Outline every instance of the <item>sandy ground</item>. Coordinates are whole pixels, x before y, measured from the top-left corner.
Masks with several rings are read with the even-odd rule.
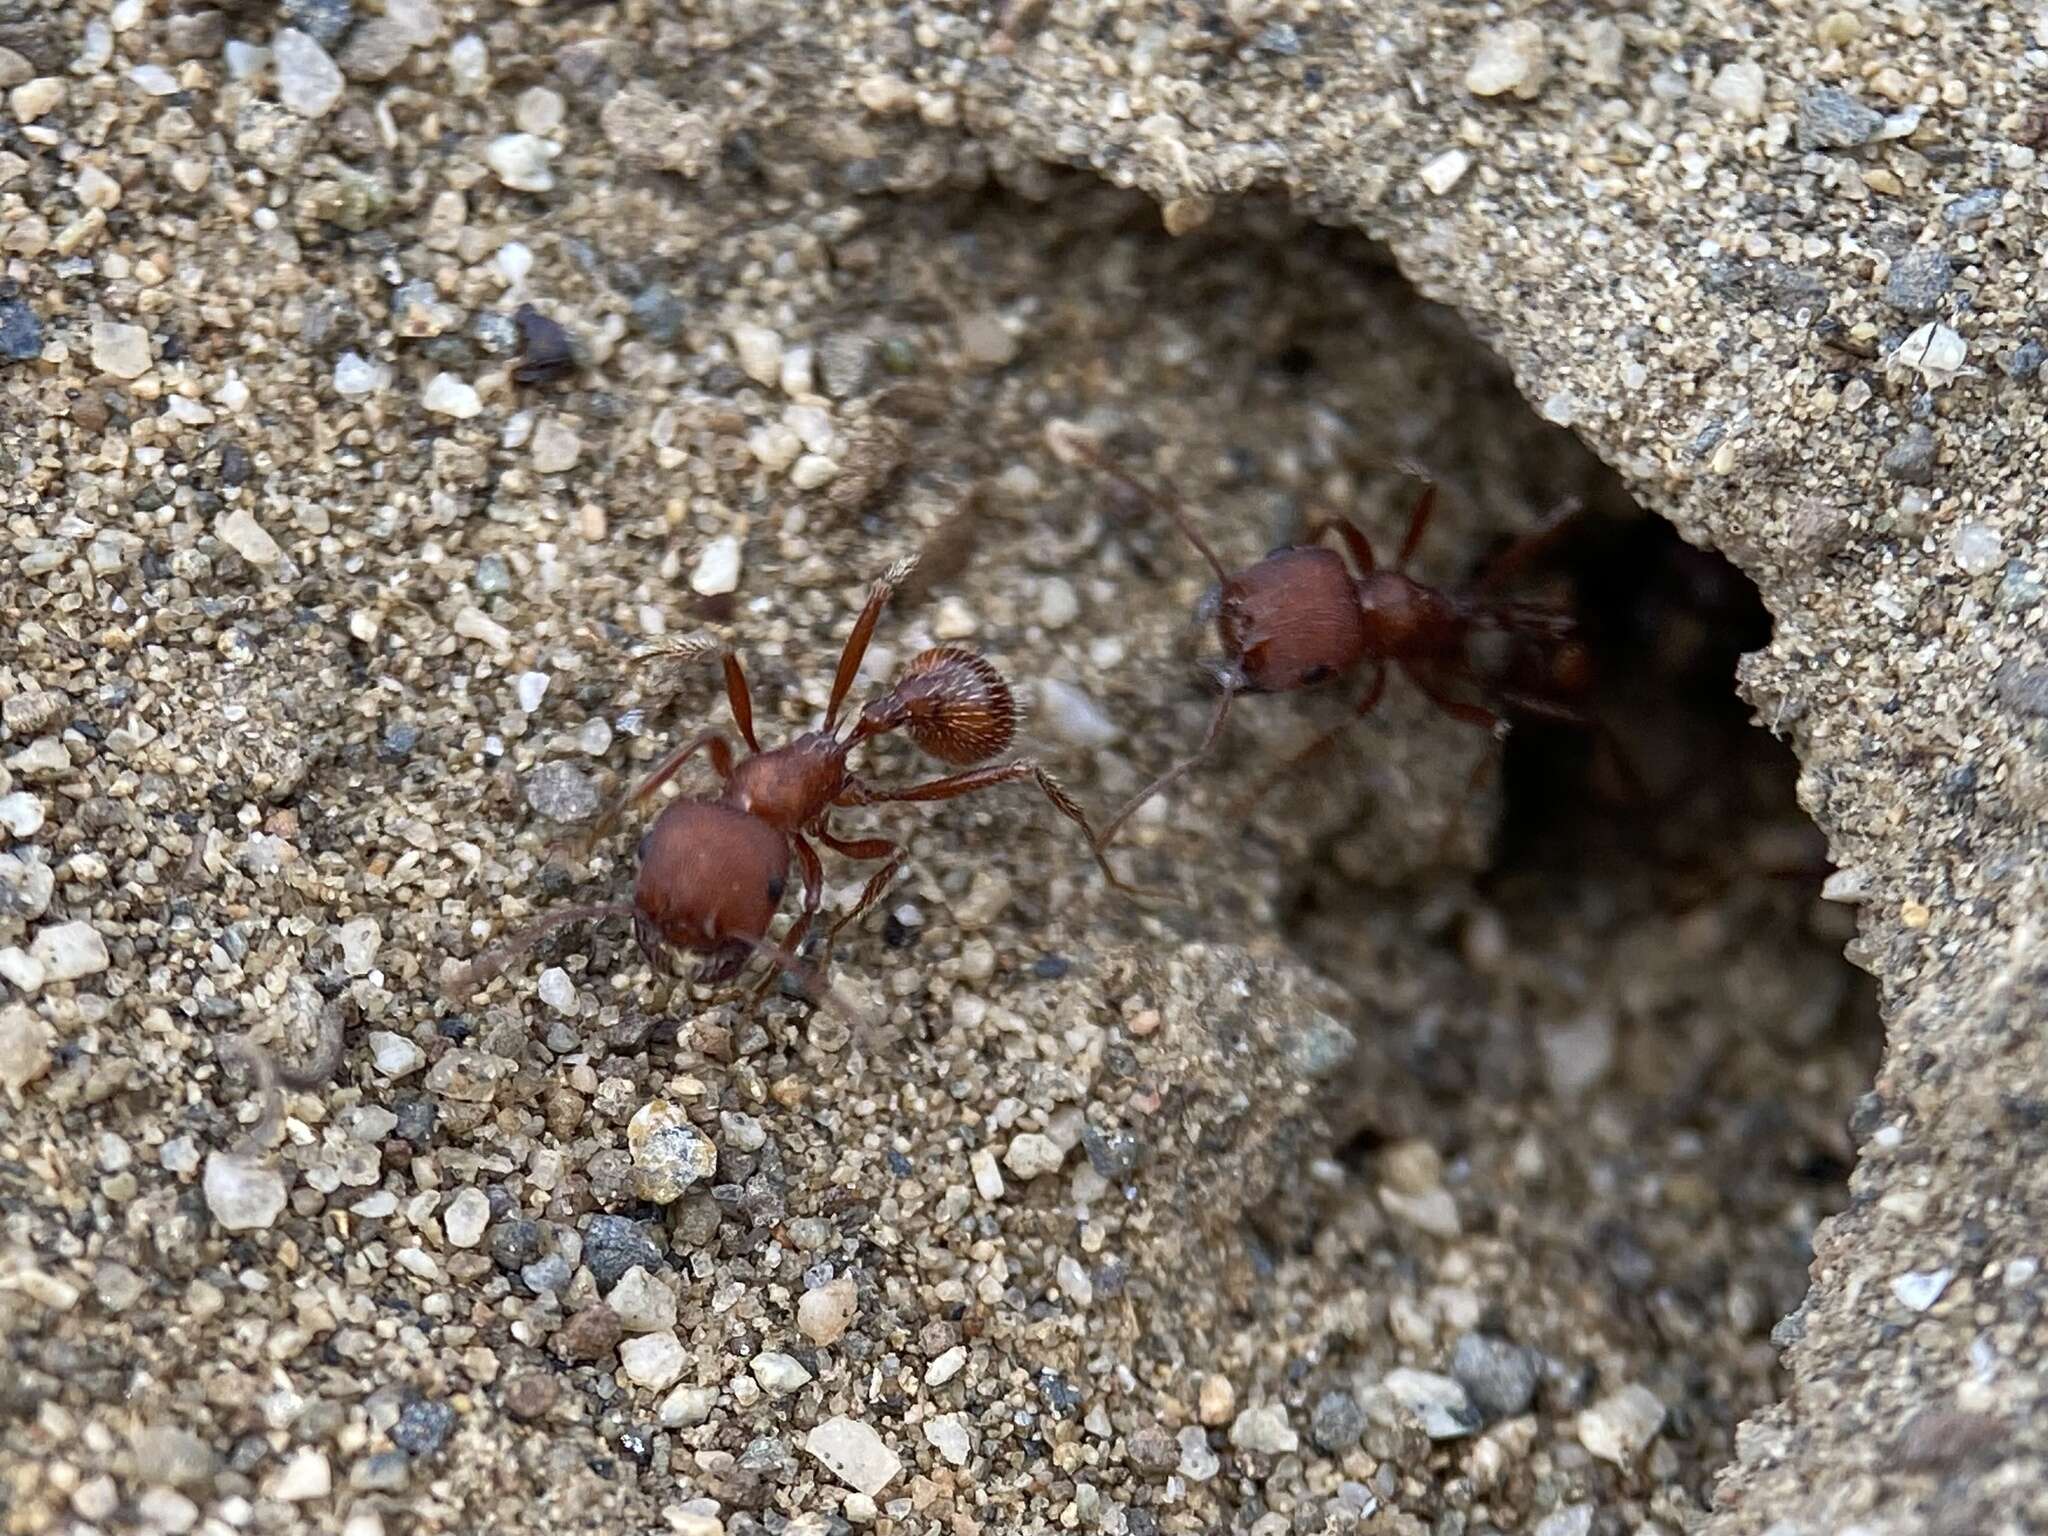
[[[1954,138],[2022,127],[1975,104],[1946,105],[1977,44],[1926,12],[1715,38],[1602,6],[1547,19],[1565,47],[1480,39],[1460,7],[1341,19],[1239,6],[1137,23],[1080,9],[1014,7],[1006,40],[981,16],[343,1],[173,16],[146,4],[0,9],[0,444],[12,569],[0,576],[0,1497],[8,1530],[1613,1531],[2022,1510],[2033,1259],[2004,1245],[2036,1068],[2023,963],[2037,756],[2025,334],[1988,316],[2018,210],[1929,215],[1921,291],[1891,234],[1807,251],[1798,196],[1947,208],[1983,160],[1910,134],[1875,150],[1800,150],[1821,82],[1894,64]],[[1242,708],[1223,754],[1136,824],[1118,866],[1156,894],[1118,898],[1071,828],[1018,787],[847,825],[909,838],[914,858],[881,910],[835,956],[837,983],[883,1024],[856,1031],[786,995],[753,1007],[649,974],[623,923],[555,935],[471,1004],[450,1003],[442,972],[548,908],[626,889],[632,837],[583,858],[559,849],[674,738],[723,719],[712,673],[663,658],[708,629],[746,657],[764,738],[805,729],[823,704],[832,660],[869,581],[921,551],[921,577],[885,617],[863,688],[933,641],[974,644],[1003,665],[1030,706],[1024,743],[1093,808],[1113,806],[1196,736],[1207,716],[1188,658],[1206,571],[1167,527],[1061,461],[1044,427],[1068,418],[1099,432],[1134,470],[1171,478],[1235,559],[1250,559],[1318,511],[1348,510],[1385,552],[1397,544],[1419,459],[1447,487],[1417,564],[1429,579],[1462,580],[1499,543],[1577,496],[1593,532],[1564,561],[1610,682],[1601,704],[1657,783],[1654,810],[1618,796],[1574,733],[1530,732],[1495,749],[1401,686],[1315,767],[1239,813],[1260,771],[1344,711],[1348,694]],[[1831,888],[1865,904],[1851,954],[1884,977],[1895,1048],[1873,1090],[1874,990],[1841,956],[1854,907],[1818,901],[1818,846],[1802,802],[1851,868]],[[1637,513],[1568,422],[1657,510],[1733,554],[1764,588],[1772,647],[1743,665],[1748,705],[1729,686],[1764,620],[1741,580]],[[341,1030],[333,1080],[289,1091],[270,1127],[231,1043],[301,1064]],[[1967,318],[1979,372],[1957,383],[1896,359],[1922,313]],[[1267,184],[1391,241],[1403,264],[1482,326],[1516,374],[1394,271],[1384,249],[1289,213]],[[869,872],[835,861],[828,897],[844,906]],[[877,778],[924,771],[896,744],[874,756]],[[1932,422],[1946,447],[1879,462]],[[1604,201],[1564,196],[1611,160]]]

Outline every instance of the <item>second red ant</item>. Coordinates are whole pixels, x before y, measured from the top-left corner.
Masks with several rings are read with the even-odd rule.
[[[1032,780],[1053,806],[1087,833],[1096,862],[1113,887],[1129,890],[1107,865],[1086,814],[1034,759],[988,764],[1011,744],[1018,714],[1010,688],[994,664],[976,652],[944,645],[914,656],[886,692],[868,702],[842,735],[839,719],[884,607],[916,563],[910,559],[893,566],[873,588],[844,645],[821,727],[767,751],[756,739],[749,686],[736,654],[720,649],[730,711],[747,753],[737,758],[723,730],[704,731],[670,752],[642,782],[606,810],[585,841],[594,843],[703,750],[724,784],[715,796],[671,802],[641,838],[633,899],[558,911],[501,950],[460,970],[448,985],[457,995],[475,990],[555,927],[592,917],[631,916],[637,941],[651,965],[671,950],[704,955],[695,979],[706,984],[732,980],[757,952],[778,962],[756,990],[764,993],[783,968],[805,969],[796,956],[823,907],[823,867],[811,839],[853,860],[885,860],[850,910],[831,925],[825,947],[879,900],[908,855],[898,843],[882,838],[840,838],[829,825],[833,810],[883,804],[950,800],[1010,782]],[[900,729],[931,757],[966,770],[900,788],[870,785],[849,770],[849,759],[865,742]],[[798,918],[780,945],[766,937],[784,895],[792,853],[801,873],[804,900]],[[703,654],[713,643],[683,647],[681,655]]]
[[[1455,719],[1501,734],[1506,720],[1494,706],[1584,725],[1589,718],[1571,702],[1590,684],[1590,659],[1568,611],[1500,595],[1504,583],[1555,538],[1571,510],[1508,547],[1468,588],[1444,590],[1405,574],[1437,504],[1433,484],[1418,497],[1393,568],[1379,568],[1368,536],[1346,517],[1314,522],[1300,543],[1279,548],[1240,571],[1228,569],[1170,488],[1154,489],[1130,475],[1079,429],[1056,422],[1048,430],[1048,443],[1062,460],[1087,464],[1115,481],[1140,504],[1170,517],[1219,578],[1211,600],[1223,655],[1205,666],[1220,695],[1208,728],[1196,749],[1133,797],[1106,823],[1096,846],[1103,849],[1135,811],[1184,776],[1214,749],[1237,694],[1301,691],[1365,667],[1370,675],[1352,718],[1369,715],[1383,695],[1390,666],[1398,666],[1436,707]],[[1265,785],[1328,747],[1345,726],[1326,731],[1269,776]],[[1356,570],[1322,540],[1334,532],[1349,551]]]

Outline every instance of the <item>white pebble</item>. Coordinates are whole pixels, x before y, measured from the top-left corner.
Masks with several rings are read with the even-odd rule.
[[[495,137],[485,149],[484,160],[502,184],[516,190],[535,192],[550,191],[555,184],[550,162],[562,151],[560,145],[530,133],[514,133]]]
[[[494,257],[495,264],[509,286],[516,289],[525,282],[534,264],[534,255],[530,247],[523,243],[514,241],[500,247]]]
[[[1072,584],[1060,577],[1052,577],[1043,582],[1040,588],[1038,606],[1038,621],[1049,630],[1058,630],[1073,622],[1080,612],[1078,597]]]
[[[449,49],[448,60],[453,88],[458,95],[476,95],[487,89],[489,82],[488,51],[482,38],[470,33],[457,40]]]
[[[609,749],[613,740],[613,730],[610,724],[600,716],[586,722],[579,730],[576,738],[578,749],[591,757],[602,757]]]
[[[796,1313],[797,1329],[811,1342],[821,1345],[829,1345],[837,1341],[849,1327],[857,1309],[857,1287],[853,1277],[842,1275],[819,1287],[806,1291],[799,1300]]]
[[[344,970],[352,977],[366,977],[374,967],[382,939],[381,929],[375,918],[363,917],[346,922],[337,933]]]
[[[1007,908],[1012,898],[1012,885],[1007,875],[999,869],[986,867],[977,871],[968,891],[951,906],[954,919],[962,929],[970,931],[984,928],[995,922]]]
[[[430,412],[456,419],[470,419],[480,414],[482,407],[478,393],[472,385],[453,374],[445,371],[432,376],[421,395],[422,406]]]
[[[792,429],[782,423],[769,423],[749,433],[747,443],[749,451],[756,460],[773,473],[790,468],[802,454],[803,446],[800,436]]]
[[[208,1155],[203,1176],[203,1193],[209,1211],[222,1228],[230,1232],[271,1228],[286,1203],[287,1189],[283,1174],[271,1163],[229,1152],[216,1152]]]
[[[1432,194],[1440,196],[1449,192],[1464,177],[1472,163],[1470,155],[1460,149],[1451,149],[1441,153],[1424,164],[1418,172],[1419,179]]]
[[[456,1192],[442,1216],[443,1231],[449,1243],[456,1248],[473,1249],[480,1243],[489,1224],[491,1214],[488,1196],[474,1186],[466,1186]]]
[[[552,675],[536,671],[527,671],[519,674],[515,679],[515,698],[521,712],[530,715],[538,710],[550,685]]]
[[[1665,1422],[1666,1410],[1654,1393],[1633,1382],[1582,1411],[1577,1418],[1577,1436],[1590,1455],[1626,1468],[1657,1434]]]
[[[1070,1255],[1062,1254],[1055,1264],[1055,1278],[1061,1292],[1078,1309],[1084,1310],[1091,1306],[1094,1296],[1092,1280],[1084,1266]]]
[[[1971,576],[1987,575],[2000,569],[2004,562],[2002,542],[1996,531],[1982,524],[1966,523],[1958,527],[1953,537],[1952,554],[1957,567]]]
[[[628,1269],[614,1285],[606,1300],[626,1332],[635,1334],[658,1333],[674,1329],[678,1316],[678,1299],[675,1292],[661,1279],[637,1265]]]
[[[963,1413],[950,1413],[927,1419],[922,1428],[926,1439],[950,1465],[957,1467],[965,1466],[972,1453],[972,1440],[966,1417]]]
[[[268,1482],[264,1490],[268,1497],[287,1503],[307,1502],[325,1498],[332,1492],[331,1467],[326,1456],[318,1450],[308,1448],[300,1451]]]
[[[751,1373],[764,1391],[777,1396],[786,1395],[808,1384],[814,1379],[810,1371],[791,1355],[776,1351],[765,1351],[755,1355],[750,1363]]]
[[[1937,322],[1928,322],[1910,333],[1884,361],[1887,377],[1898,379],[1916,376],[1930,388],[1944,387],[1965,371],[1967,344],[1956,330]]]
[[[967,1359],[967,1352],[964,1346],[956,1344],[950,1347],[930,1362],[924,1376],[925,1385],[932,1387],[942,1386],[957,1376],[964,1367]]]
[[[901,1461],[871,1426],[842,1414],[818,1424],[807,1434],[805,1449],[843,1483],[873,1499],[901,1472]]]
[[[331,111],[343,95],[344,79],[338,67],[314,38],[294,28],[283,28],[273,38],[272,50],[279,100],[289,110],[306,118],[319,118]]]
[[[1544,28],[1534,20],[1520,19],[1486,29],[1480,35],[1474,56],[1464,78],[1465,87],[1476,96],[1490,97],[1511,93],[1524,100],[1536,97],[1550,74],[1551,63]]]
[[[821,454],[806,454],[797,459],[790,472],[790,482],[796,488],[802,490],[815,489],[827,483],[839,473],[839,464],[834,460]]]
[[[739,584],[742,566],[742,547],[739,538],[733,535],[722,535],[710,541],[700,553],[692,569],[689,580],[692,590],[700,595],[711,596],[733,592]]]
[[[146,94],[153,97],[161,97],[175,94],[180,88],[177,79],[169,70],[158,64],[146,63],[132,68],[128,73],[128,79]]]
[[[663,1427],[672,1428],[694,1427],[707,1422],[716,1405],[718,1393],[716,1388],[689,1384],[677,1386],[662,1402],[657,1409],[657,1420]]]
[[[238,505],[224,513],[216,522],[215,532],[233,551],[254,566],[267,569],[278,564],[283,558],[283,550],[247,507]]]
[[[999,1200],[1005,1195],[1005,1185],[994,1152],[988,1148],[981,1148],[970,1154],[970,1168],[977,1191],[984,1200],[992,1202]]]
[[[30,950],[32,958],[43,967],[47,980],[57,982],[74,980],[106,971],[111,963],[104,939],[88,921],[74,921],[43,928],[33,940]]]
[[[564,120],[565,104],[561,95],[546,87],[535,85],[522,92],[516,100],[514,107],[514,120],[518,127],[525,132],[536,135],[546,135],[558,128]]]
[[[1267,1404],[1247,1408],[1237,1415],[1229,1431],[1229,1442],[1237,1448],[1268,1455],[1286,1455],[1298,1449],[1299,1436],[1289,1425],[1285,1408],[1279,1405]]]
[[[550,417],[542,420],[535,429],[529,446],[536,472],[543,474],[560,474],[574,468],[580,458],[582,443],[574,429],[558,419]]]
[[[742,323],[732,327],[731,338],[739,365],[748,376],[764,386],[773,387],[779,385],[783,356],[783,344],[780,335],[771,329],[751,323]]]
[[[1931,1270],[1918,1270],[1905,1273],[1891,1281],[1890,1289],[1895,1299],[1903,1306],[1914,1312],[1924,1312],[1931,1308],[1944,1292],[1953,1277],[1953,1269],[1944,1267]]]
[[[1764,115],[1766,77],[1761,65],[1754,61],[1740,60],[1723,65],[1716,73],[1707,91],[1712,100],[1732,116],[1742,121],[1756,121]]]
[[[108,321],[95,321],[90,332],[90,353],[93,366],[115,378],[133,380],[149,370],[152,361],[147,331],[142,326]]]
[[[387,1078],[396,1079],[411,1075],[424,1065],[424,1054],[408,1037],[389,1031],[371,1031],[367,1037],[376,1071]]]
[[[1102,711],[1091,696],[1074,684],[1046,676],[1038,681],[1038,699],[1041,717],[1047,734],[1066,744],[1092,750],[1114,743],[1123,735],[1122,727]]]
[[[26,995],[32,995],[40,991],[47,981],[47,974],[41,962],[28,952],[15,945],[0,949],[0,977]]]
[[[1220,1460],[1209,1445],[1204,1430],[1195,1424],[1182,1427],[1176,1437],[1180,1458],[1177,1469],[1180,1476],[1192,1483],[1205,1483],[1215,1477],[1220,1467]]]
[[[0,796],[0,828],[15,838],[27,838],[32,836],[45,824],[46,814],[42,801],[36,796],[26,791],[16,791]]]
[[[1388,1372],[1380,1385],[1387,1395],[1418,1423],[1428,1437],[1439,1440],[1453,1439],[1472,1434],[1480,1425],[1481,1417],[1471,1404],[1464,1387],[1452,1377],[1403,1367]]]
[[[685,1350],[673,1330],[663,1330],[627,1339],[619,1346],[619,1356],[626,1377],[636,1385],[655,1391],[664,1390],[680,1379],[687,1361]]]
[[[1026,1131],[1013,1138],[1004,1156],[1004,1165],[1021,1179],[1028,1180],[1059,1170],[1064,1161],[1064,1154],[1058,1145],[1045,1135]]]
[[[344,351],[336,361],[332,382],[336,393],[347,399],[363,399],[382,392],[390,385],[392,374],[387,366],[370,360],[353,351]]]
[[[50,1027],[25,1008],[0,1009],[0,1088],[19,1103],[22,1088],[42,1077],[52,1064]]]
[[[578,995],[574,982],[561,967],[549,967],[542,971],[537,984],[537,992],[543,1002],[560,1014],[573,1014],[577,1008]]]

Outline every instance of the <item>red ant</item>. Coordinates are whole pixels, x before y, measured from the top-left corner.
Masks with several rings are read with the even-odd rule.
[[[1124,805],[1103,828],[1100,849],[1138,808],[1183,777],[1213,750],[1237,694],[1289,692],[1312,687],[1367,664],[1372,676],[1352,718],[1369,715],[1383,696],[1389,665],[1398,665],[1427,697],[1450,717],[1503,735],[1507,724],[1496,711],[1453,694],[1460,684],[1472,685],[1494,703],[1544,717],[1584,724],[1588,717],[1560,699],[1581,694],[1590,682],[1590,658],[1569,614],[1555,607],[1498,597],[1500,585],[1556,536],[1574,509],[1514,543],[1464,590],[1442,591],[1404,573],[1435,511],[1436,487],[1427,485],[1416,502],[1393,569],[1379,569],[1368,536],[1347,518],[1335,517],[1314,523],[1301,543],[1278,548],[1242,571],[1229,571],[1170,488],[1155,491],[1128,474],[1078,428],[1054,422],[1047,441],[1060,459],[1085,463],[1109,477],[1142,505],[1168,515],[1215,572],[1220,584],[1197,613],[1207,618],[1211,605],[1224,655],[1204,666],[1221,695],[1200,745]],[[1346,726],[1332,727],[1272,773],[1252,796],[1330,745]],[[1340,536],[1359,570],[1355,575],[1340,552],[1321,543],[1332,531]]]
[[[867,703],[846,735],[837,723],[882,611],[915,564],[915,557],[895,564],[873,588],[842,649],[822,726],[770,751],[756,740],[749,687],[737,655],[720,646],[729,707],[748,754],[736,759],[723,730],[704,731],[670,752],[642,782],[607,808],[584,842],[592,845],[703,749],[724,784],[717,796],[673,801],[640,840],[633,900],[568,909],[553,915],[498,953],[462,970],[449,984],[458,994],[473,991],[556,926],[589,918],[630,914],[640,949],[653,966],[667,949],[703,954],[697,982],[729,982],[757,952],[780,962],[755,991],[761,995],[794,960],[823,905],[823,868],[810,838],[851,859],[887,861],[866,884],[854,908],[831,925],[825,946],[878,901],[908,856],[900,844],[881,838],[841,839],[828,825],[834,809],[893,803],[947,801],[1016,780],[1032,779],[1056,809],[1086,832],[1097,864],[1114,887],[1129,890],[1104,860],[1086,814],[1037,762],[1028,758],[976,767],[1010,746],[1018,716],[1012,692],[996,666],[976,652],[944,645],[913,656],[887,692]],[[967,770],[893,790],[869,785],[848,770],[848,760],[865,742],[901,729],[929,756]],[[802,912],[781,945],[765,938],[784,894],[792,850],[804,880]],[[707,639],[679,648],[682,655],[702,654],[717,645]]]

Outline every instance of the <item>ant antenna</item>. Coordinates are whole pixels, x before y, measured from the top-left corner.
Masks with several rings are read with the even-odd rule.
[[[460,1003],[467,1001],[518,958],[531,951],[542,938],[562,927],[577,922],[619,916],[632,916],[636,908],[629,900],[580,906],[561,909],[536,922],[512,939],[443,977],[441,990],[450,1001]]]
[[[755,954],[771,961],[779,968],[797,976],[803,986],[805,1000],[828,1008],[857,1030],[872,1031],[875,1021],[857,1007],[826,979],[819,969],[775,941],[746,935],[732,935],[752,949]]]
[[[1052,452],[1064,462],[1086,464],[1113,481],[1145,505],[1168,514],[1223,582],[1228,584],[1231,574],[1197,527],[1169,483],[1163,482],[1160,491],[1143,484],[1108,457],[1091,435],[1073,423],[1056,420],[1047,424],[1045,435]]]

